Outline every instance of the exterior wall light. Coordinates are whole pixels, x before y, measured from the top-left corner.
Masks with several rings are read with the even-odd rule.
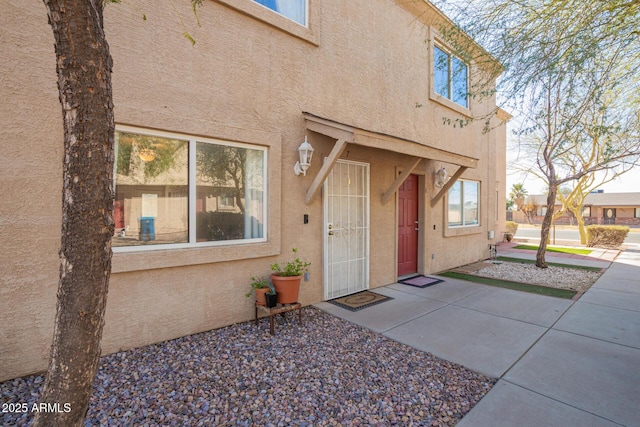
[[[447,180],[448,176],[448,174],[445,168],[441,167],[435,174],[434,185],[434,187],[438,188],[442,188],[445,184]]]
[[[300,175],[301,173],[306,177],[306,172],[311,163],[314,148],[308,143],[306,135],[304,142],[300,145],[298,149],[299,155],[299,161],[297,161],[294,167],[294,171],[296,175]]]

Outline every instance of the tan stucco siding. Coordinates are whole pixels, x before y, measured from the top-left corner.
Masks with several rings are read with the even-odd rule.
[[[116,123],[123,125],[258,145],[268,147],[268,242],[217,247],[135,252],[115,251],[103,341],[104,353],[144,345],[253,318],[252,299],[244,298],[250,276],[269,274],[269,264],[289,258],[291,248],[298,247],[301,257],[312,262],[309,281],[302,284],[301,301],[307,305],[323,299],[323,203],[321,195],[306,205],[304,196],[335,141],[312,132],[305,132],[317,152],[306,177],[292,174],[298,147],[305,135],[304,111],[361,128],[479,159],[476,169],[468,169],[462,177],[481,181],[481,225],[446,236],[445,196],[432,208],[429,202],[434,193],[433,174],[442,164],[424,159],[413,173],[419,174],[422,196],[419,272],[430,273],[487,257],[487,230],[499,228],[502,218],[495,222],[495,185],[504,185],[504,174],[494,166],[504,158],[503,134],[482,134],[482,123],[473,123],[461,129],[442,124],[460,117],[458,112],[430,99],[430,29],[392,0],[312,0],[311,30],[295,35],[268,24],[270,11],[264,10],[266,18],[259,21],[242,9],[241,0],[205,1],[197,13],[201,26],[195,25],[188,2],[174,2],[186,24],[184,29],[170,4],[148,0],[109,5],[105,13],[105,28],[114,62],[113,85]],[[0,263],[3,267],[0,283],[0,380],[45,369],[53,326],[59,260],[61,195],[62,124],[56,84],[53,39],[43,3],[37,0],[0,3],[0,73],[2,77],[0,115],[2,125],[0,167]],[[384,205],[381,198],[411,158],[405,154],[350,144],[341,157],[371,164],[370,201],[370,287],[391,284],[396,278],[397,225],[395,196]],[[472,103],[473,114],[489,113],[496,101],[488,98],[483,104]],[[186,30],[196,39],[194,47],[181,34]],[[303,224],[303,214],[309,214],[309,224]],[[451,174],[457,167],[445,164]]]

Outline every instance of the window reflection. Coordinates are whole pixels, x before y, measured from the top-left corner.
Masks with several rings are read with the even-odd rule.
[[[130,245],[174,243],[187,242],[188,236],[188,141],[128,133],[116,132],[115,136],[116,148],[116,194],[114,204],[115,235],[112,244],[117,247]]]

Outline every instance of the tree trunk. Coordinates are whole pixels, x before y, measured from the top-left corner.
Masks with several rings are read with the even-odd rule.
[[[59,255],[61,260],[54,333],[47,375],[40,402],[48,405],[46,410],[35,415],[34,426],[82,426],[87,410],[101,351],[100,347],[111,267],[111,240],[113,232],[113,152],[114,124],[111,79],[112,61],[103,30],[102,0],[73,1],[69,0],[44,0],[55,39],[59,96],[62,107],[64,138],[61,247]]]
[[[548,268],[545,259],[546,250],[550,232],[551,225],[553,221],[555,203],[557,192],[557,185],[554,184],[549,186],[549,189],[547,197],[547,210],[542,222],[541,229],[541,238],[536,257],[536,266],[540,268]]]

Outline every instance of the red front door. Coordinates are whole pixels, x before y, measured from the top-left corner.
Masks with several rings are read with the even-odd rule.
[[[417,272],[418,244],[418,176],[411,174],[404,182],[399,189],[398,214],[398,276],[401,276]]]

